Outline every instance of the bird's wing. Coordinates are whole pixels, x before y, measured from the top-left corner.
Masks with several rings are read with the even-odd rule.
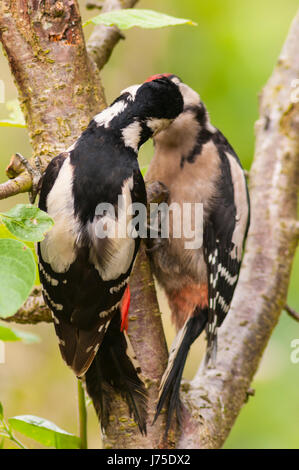
[[[213,203],[213,207],[209,217],[205,222],[204,231],[204,252],[208,270],[209,310],[209,315],[207,328],[208,344],[208,351],[207,358],[215,357],[217,329],[223,321],[229,309],[237,282],[242,259],[243,247],[249,225],[249,203],[247,187],[244,172],[237,157],[229,145],[218,143],[217,148],[221,163],[221,173],[218,183],[218,193]]]
[[[121,192],[122,202],[121,208],[116,210],[116,215],[114,219],[104,212],[96,211],[95,215],[82,230],[74,214],[71,197],[73,169],[69,158],[58,158],[58,162],[50,164],[46,172],[43,187],[49,189],[46,199],[41,193],[41,206],[54,218],[54,227],[38,246],[39,268],[45,300],[53,312],[55,329],[59,339],[61,354],[79,377],[85,373],[92,361],[101,343],[112,317],[118,311],[141,239],[129,237],[126,231],[128,222],[127,207],[132,201],[131,192],[134,192],[134,176],[124,181]],[[111,225],[105,238],[101,238],[101,230],[105,224]]]

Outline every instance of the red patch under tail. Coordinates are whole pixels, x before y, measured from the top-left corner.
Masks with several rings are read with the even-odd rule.
[[[128,316],[130,303],[130,299],[131,297],[129,285],[128,285],[124,293],[121,303],[121,331],[123,331],[123,330],[127,331],[128,327],[128,320],[129,320]]]

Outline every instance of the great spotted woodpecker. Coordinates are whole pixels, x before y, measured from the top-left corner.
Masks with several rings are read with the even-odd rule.
[[[78,377],[85,378],[87,391],[92,399],[104,430],[109,422],[109,409],[111,386],[119,391],[126,399],[130,410],[142,433],[146,433],[146,394],[144,385],[139,375],[140,369],[124,328],[129,305],[128,281],[140,242],[138,234],[129,234],[126,229],[132,218],[128,209],[131,203],[138,202],[146,205],[146,194],[144,182],[137,161],[138,149],[148,138],[168,125],[183,110],[183,100],[177,84],[164,76],[127,89],[107,108],[92,119],[87,128],[69,149],[52,160],[45,172],[42,183],[39,206],[54,219],[54,227],[38,246],[39,270],[45,300],[53,313],[54,324],[62,357]],[[108,209],[98,210],[100,203],[115,208],[115,218]],[[120,227],[125,222],[125,231]]]
[[[183,213],[185,203],[191,203],[190,212],[194,229],[195,203],[202,203],[202,246],[194,249],[186,247],[187,237],[174,238],[170,223],[168,239],[149,239],[149,254],[153,271],[159,283],[165,291],[178,333],[170,351],[168,364],[160,385],[160,391],[155,420],[158,416],[164,403],[168,399],[168,411],[167,428],[176,408],[178,418],[180,414],[179,388],[186,359],[191,345],[206,327],[207,345],[206,364],[214,364],[217,346],[217,330],[228,312],[238,279],[244,243],[249,225],[249,200],[245,175],[236,153],[221,132],[211,124],[208,113],[198,94],[175,76],[169,77],[180,88],[184,101],[184,110],[167,129],[154,136],[155,152],[146,176],[147,182],[158,181],[164,184],[169,192],[168,204],[177,203]]]

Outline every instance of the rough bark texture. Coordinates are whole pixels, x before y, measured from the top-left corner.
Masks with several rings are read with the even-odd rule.
[[[257,136],[255,157],[250,176],[250,188],[252,211],[251,223],[242,270],[231,310],[219,334],[219,350],[216,368],[207,370],[201,368],[193,381],[182,386],[182,395],[186,404],[185,419],[179,439],[172,431],[168,442],[163,442],[163,414],[145,438],[141,437],[136,426],[129,417],[127,407],[119,396],[111,397],[113,414],[104,442],[105,447],[125,448],[164,447],[197,448],[218,448],[222,446],[247,396],[249,386],[267,342],[285,304],[291,267],[299,232],[296,216],[299,175],[299,104],[292,102],[292,80],[299,76],[299,14],[295,19],[275,70],[262,94],[260,106],[260,117],[256,128]],[[91,116],[103,106],[104,100],[97,73],[87,55],[79,21],[79,12],[75,0],[42,2],[17,0],[6,0],[1,3],[0,24],[1,36],[20,94],[35,154],[45,156],[45,161],[72,143]],[[167,360],[167,351],[153,281],[145,254],[141,249],[131,280],[132,302],[130,313],[130,336],[142,368],[149,393],[149,423],[151,422],[157,397],[157,387]],[[15,320],[19,321],[36,307],[40,312],[43,307],[39,292],[28,302]],[[116,41],[106,43],[105,53],[99,53],[105,63]],[[27,175],[26,184],[19,186],[17,192],[30,187],[30,179]],[[7,186],[0,185],[5,191],[5,198],[14,193],[7,191]],[[111,5],[127,5],[125,1],[116,2],[112,0]],[[32,322],[37,318],[35,312],[32,316]],[[102,62],[93,57],[100,67]]]
[[[41,2],[34,0],[2,0],[0,12],[0,37],[11,68],[19,93],[19,98],[26,122],[34,155],[41,157],[43,168],[47,165],[51,158],[70,146],[86,126],[93,115],[101,111],[105,104],[103,92],[95,65],[88,57],[81,25],[81,18],[77,1],[73,0],[56,1],[52,0]],[[30,188],[31,179],[26,171],[15,180],[9,182],[0,189],[0,198],[7,197],[10,190],[17,194],[21,190],[26,191]],[[10,176],[16,176],[20,170],[17,166],[15,175],[10,167]]]

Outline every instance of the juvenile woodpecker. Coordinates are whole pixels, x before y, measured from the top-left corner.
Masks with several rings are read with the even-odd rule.
[[[62,357],[78,377],[85,378],[87,391],[92,399],[104,430],[109,421],[110,392],[112,387],[122,393],[142,433],[146,433],[146,395],[144,385],[139,377],[140,369],[125,330],[130,297],[128,282],[140,241],[138,234],[129,233],[127,229],[132,218],[129,208],[130,204],[136,202],[146,205],[146,194],[144,182],[137,161],[138,149],[148,138],[168,125],[183,110],[183,100],[177,84],[164,76],[127,89],[107,108],[92,119],[87,128],[70,148],[53,159],[45,172],[42,183],[39,206],[54,219],[54,226],[38,246],[39,270],[45,300],[53,313],[54,324]]]
[[[198,94],[175,76],[169,78],[180,88],[184,101],[184,110],[167,129],[154,136],[155,152],[145,179],[150,182],[158,181],[164,184],[169,192],[168,204],[170,208],[174,202],[179,206],[181,215],[189,202],[190,206],[191,227],[195,228],[195,203],[202,203],[202,243],[200,247],[190,247],[188,238],[183,234],[179,239],[174,237],[171,222],[169,229],[169,238],[149,239],[149,254],[153,271],[159,283],[165,291],[172,314],[172,320],[178,332],[170,351],[168,365],[161,382],[159,398],[155,420],[159,414],[165,401],[168,400],[168,414],[167,427],[169,427],[174,410],[180,415],[179,388],[186,359],[191,345],[206,328],[207,342],[206,364],[214,364],[217,347],[217,330],[228,312],[238,279],[244,243],[249,225],[249,200],[245,175],[236,153],[221,132],[211,124],[208,113]]]

